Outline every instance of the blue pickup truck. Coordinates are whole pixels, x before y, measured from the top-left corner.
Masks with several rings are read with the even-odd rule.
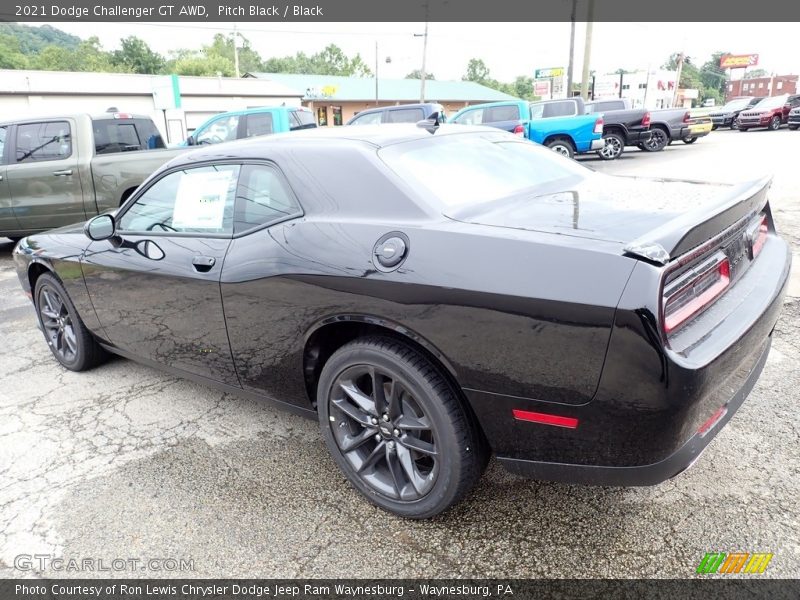
[[[510,101],[482,104],[466,107],[455,114],[448,122],[473,125],[486,125],[506,130],[546,146],[561,154],[571,158],[577,153],[585,153],[599,150],[604,147],[603,132],[603,120],[601,114],[586,114],[582,98],[566,99],[534,102],[524,101]]]
[[[261,107],[238,111],[225,112],[210,118],[197,128],[181,145],[187,146],[218,143],[262,135],[266,135],[316,127],[314,115],[309,109],[301,107],[293,107],[278,106],[274,107]]]

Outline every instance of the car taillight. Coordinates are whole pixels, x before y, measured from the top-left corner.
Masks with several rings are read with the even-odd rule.
[[[683,123],[689,123],[691,119],[690,114],[687,110],[683,118]]]
[[[524,126],[520,124],[515,127],[513,131],[513,134],[521,136],[524,136],[525,130]]]
[[[599,118],[595,121],[594,130],[593,130],[595,134],[603,134],[603,130],[604,122],[602,118],[603,117]]]
[[[768,232],[768,225],[766,215],[762,213],[753,224],[748,227],[747,234],[750,242],[751,254],[751,258],[755,259],[762,249],[766,241]]]
[[[716,254],[696,267],[691,268],[666,286],[663,293],[664,328],[666,333],[670,333],[704,310],[718,298],[730,285],[730,264],[726,255],[721,251]]]
[[[646,112],[642,120],[642,127],[649,127],[651,120],[651,116],[649,112]]]

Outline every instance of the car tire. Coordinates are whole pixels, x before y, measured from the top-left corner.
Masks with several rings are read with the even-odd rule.
[[[617,133],[611,133],[603,134],[605,145],[603,149],[597,151],[597,154],[604,160],[615,160],[621,156],[625,147],[625,141],[623,137]]]
[[[791,130],[796,130],[798,129],[798,125],[790,125],[787,127]]]
[[[663,150],[670,142],[669,135],[665,130],[660,127],[651,128],[650,139],[641,145],[642,150],[649,152],[658,152]]]
[[[559,137],[548,141],[545,145],[552,150],[561,155],[570,158],[574,158],[575,150],[570,140]]]
[[[747,132],[748,130],[748,128],[739,126],[738,131],[741,132]]]
[[[768,129],[774,131],[779,129],[781,125],[781,118],[777,115],[772,117],[769,124]]]
[[[730,129],[735,130],[739,129],[739,119],[738,114],[737,116],[733,118],[730,125]]]
[[[690,136],[682,139],[683,143],[687,144],[691,144],[695,142],[699,138]]]
[[[107,353],[100,346],[85,326],[62,284],[53,274],[44,273],[36,280],[34,296],[37,315],[44,336],[54,356],[62,366],[73,371],[85,371],[102,363],[107,357]]]
[[[482,436],[456,391],[435,365],[421,353],[409,345],[389,337],[365,337],[348,343],[332,354],[323,367],[317,389],[317,405],[320,424],[326,444],[334,459],[353,487],[372,503],[385,510],[406,518],[421,519],[437,515],[462,499],[479,479],[487,463],[488,451]]]
[[[712,125],[712,131],[713,131],[717,130],[719,126],[717,125]]]

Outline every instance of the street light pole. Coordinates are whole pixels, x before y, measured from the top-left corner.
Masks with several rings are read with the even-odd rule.
[[[236,79],[240,77],[239,59],[238,48],[238,36],[237,27],[234,23],[233,30],[233,43],[234,57],[235,75]]]
[[[379,82],[378,78],[379,72],[379,57],[378,42],[376,39],[375,46],[375,105],[378,106],[379,102]]]

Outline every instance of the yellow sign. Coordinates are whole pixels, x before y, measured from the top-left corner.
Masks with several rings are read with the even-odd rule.
[[[758,65],[759,54],[747,54],[745,55],[727,55],[722,57],[720,61],[720,68],[744,68]]]

